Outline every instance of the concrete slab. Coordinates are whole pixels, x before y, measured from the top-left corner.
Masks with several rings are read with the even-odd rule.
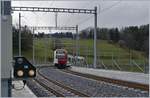
[[[83,73],[91,74],[93,75],[105,77],[110,78],[122,80],[127,81],[138,83],[145,84],[149,84],[149,74],[140,73],[132,72],[118,71],[110,70],[96,69],[91,68],[77,67],[72,66],[71,70]]]
[[[12,89],[12,97],[32,97],[36,98],[36,97],[32,91],[26,86],[22,89],[20,88],[22,88],[23,84],[23,82],[21,81],[14,81],[13,80],[12,85],[13,83],[16,89]],[[15,90],[17,89],[21,89],[22,90]]]

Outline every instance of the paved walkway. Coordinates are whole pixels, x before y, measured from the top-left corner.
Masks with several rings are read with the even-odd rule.
[[[35,98],[36,97],[30,89],[26,86],[24,86],[26,87],[21,90],[18,90],[12,89],[12,97],[28,97],[29,98],[34,97]],[[12,84],[15,84],[15,88],[18,89],[22,88],[23,84],[23,82],[21,81],[13,81]]]
[[[140,73],[132,72],[118,71],[110,70],[96,69],[91,68],[77,67],[72,66],[71,70],[83,73],[86,73],[99,76],[110,78],[122,80],[133,82],[138,83],[145,84],[149,84],[149,74]]]

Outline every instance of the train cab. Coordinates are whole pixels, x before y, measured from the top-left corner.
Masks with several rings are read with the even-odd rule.
[[[56,67],[59,68],[65,68],[67,65],[67,51],[64,49],[56,49],[54,52],[54,62],[53,62]]]

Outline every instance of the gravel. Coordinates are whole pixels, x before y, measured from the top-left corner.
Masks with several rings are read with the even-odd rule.
[[[76,89],[89,95],[93,97],[148,97],[149,95],[150,94],[146,91],[143,91],[135,89],[131,89],[123,86],[120,86],[104,82],[100,82],[95,80],[89,79],[82,77],[78,76],[63,72],[58,69],[50,68],[42,68],[41,70],[40,68],[40,73],[44,74],[46,76],[50,79],[52,79],[63,83],[64,84],[74,88],[75,89]]]
[[[27,84],[28,86],[37,97],[57,97],[55,95],[51,93],[43,87],[40,85],[34,80],[30,80],[26,82],[28,83]]]
[[[51,82],[46,79],[45,80],[42,76],[38,76],[36,77],[40,82],[41,80],[43,84],[44,83],[47,87],[52,89],[54,92],[54,90],[60,94],[64,96],[71,97],[77,96],[73,93],[72,93],[69,91]]]

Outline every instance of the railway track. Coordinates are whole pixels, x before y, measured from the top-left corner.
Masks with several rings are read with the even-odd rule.
[[[126,81],[120,80],[109,78],[98,76],[93,75],[89,74],[86,74],[78,72],[72,71],[68,69],[63,69],[65,70],[61,70],[61,71],[75,75],[87,78],[99,81],[102,81],[115,84],[125,86],[131,88],[138,89],[146,91],[149,91],[149,85],[137,83]]]
[[[41,81],[42,85],[45,85],[48,90],[49,88],[49,91],[55,93],[54,95],[55,95],[58,97],[91,97],[89,96],[96,97],[142,97],[149,96],[149,95],[148,91],[144,91],[139,89],[130,88],[126,86],[116,85],[111,82],[111,83],[106,82],[99,80],[100,81],[87,77],[86,77],[79,75],[66,72],[65,71],[67,70],[61,70],[51,67],[46,67],[42,68],[38,68],[41,69],[37,71],[38,73],[36,79],[38,79],[39,84]],[[57,94],[58,93],[60,94]]]
[[[28,86],[37,97],[56,97],[54,94],[49,91],[36,81],[34,80],[36,79],[31,79],[33,80],[28,80],[27,83]]]
[[[38,72],[37,76],[34,80],[46,89],[58,97],[67,97],[65,96],[72,97],[76,97],[74,96],[79,97],[90,97],[86,94],[82,93],[77,90],[75,90],[75,89],[65,85],[64,84],[54,80],[47,78],[46,76],[39,72],[39,69]]]

